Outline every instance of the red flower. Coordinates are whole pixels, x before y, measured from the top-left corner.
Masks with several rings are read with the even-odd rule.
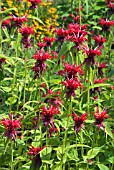
[[[42,39],[46,42],[47,46],[52,46],[52,43],[57,39],[52,37],[51,38],[47,37],[46,37],[45,37]]]
[[[38,4],[42,3],[42,0],[27,0],[32,3],[31,4],[30,8],[34,9],[35,8],[36,8]]]
[[[31,44],[30,43],[30,37],[29,39],[30,34],[34,34],[34,31],[32,27],[24,27],[19,30],[19,31],[22,35],[23,36],[22,40],[22,44],[23,43],[25,48],[29,48]]]
[[[2,27],[9,26],[7,25],[11,26],[11,22],[10,19],[8,19],[2,22]]]
[[[74,123],[74,127],[76,134],[80,131],[83,126],[85,121],[87,118],[87,113],[82,114],[80,118],[78,116],[74,111],[72,115],[73,117]]]
[[[65,81],[60,83],[63,84],[64,84],[67,89],[66,94],[67,94],[67,98],[71,97],[71,96],[75,97],[75,92],[74,92],[78,87],[82,88],[82,86],[81,82],[77,79],[76,79],[70,78],[72,79],[68,79]]]
[[[98,65],[98,73],[101,77],[103,75],[103,71],[102,71],[105,67],[106,69],[106,63],[101,63],[99,67]]]
[[[37,44],[40,49],[41,49],[46,46],[46,42],[38,42],[38,44]]]
[[[36,54],[34,54],[32,58],[36,60],[35,66],[31,69],[35,72],[35,78],[39,77],[43,74],[42,73],[46,71],[46,66],[45,62],[48,58],[49,59],[53,57],[47,52],[43,53],[43,52],[41,49],[40,52],[36,52]]]
[[[34,157],[38,155],[36,154],[39,154],[41,150],[42,150],[46,147],[44,145],[42,148],[40,147],[35,148],[34,146],[30,146],[32,147],[30,148],[28,153],[29,155]]]
[[[107,80],[107,78],[104,78],[100,79],[96,79],[94,80],[94,84],[104,83],[105,80]]]
[[[84,75],[84,72],[81,68],[82,65],[75,66],[77,65],[73,64],[71,65],[68,63],[64,63],[65,68],[64,71],[65,72],[67,72],[68,76],[69,79],[74,78],[76,78],[78,76],[75,74],[79,73],[80,75]]]
[[[12,20],[16,25],[17,26],[21,27],[23,23],[23,22],[28,21],[25,16],[19,17],[17,17],[13,15],[12,18]]]
[[[49,123],[53,128],[54,126],[53,118],[55,114],[60,114],[60,113],[59,109],[55,106],[49,105],[51,106],[47,109],[45,105],[43,108],[40,109],[42,110],[40,114],[41,115],[41,119],[44,123],[45,127],[48,127]]]
[[[99,47],[103,45],[104,42],[106,42],[106,38],[102,38],[101,35],[97,35],[99,36],[94,36],[93,38],[95,41],[97,46],[98,44]]]
[[[84,47],[84,50],[88,57],[84,59],[86,60],[83,62],[89,64],[93,65],[95,61],[95,57],[96,55],[100,56],[102,53],[99,48],[94,49],[90,48],[90,50],[88,47]]]
[[[8,137],[9,138],[14,139],[12,140],[16,140],[16,137],[18,132],[16,130],[19,128],[21,128],[21,125],[20,120],[23,118],[16,119],[18,120],[13,119],[13,115],[9,114],[9,119],[7,119],[3,118],[0,122],[1,125],[2,123],[3,127],[4,125],[5,131],[4,135]]]
[[[28,153],[32,158],[32,167],[33,169],[37,169],[41,167],[42,163],[42,161],[40,157],[40,151],[44,149],[45,147],[46,146],[40,147],[35,148],[34,146],[30,146],[32,147],[30,148]]]
[[[108,19],[104,20],[105,19],[100,19],[100,20],[99,24],[102,25],[102,29],[105,31],[109,31],[111,26],[114,26],[114,20],[110,21]]]
[[[58,129],[54,127],[51,127],[50,129],[49,127],[48,134],[49,139],[52,135],[52,133],[55,133],[53,132],[57,133],[58,131]]]
[[[20,28],[19,32],[21,33],[23,37],[27,37],[31,34],[34,34],[34,31],[32,27],[26,27],[28,26]]]
[[[55,32],[56,32],[58,36],[58,40],[61,42],[63,42],[66,38],[69,33],[69,31],[67,30],[62,29],[64,28],[59,28],[61,29],[56,29]]]
[[[94,124],[97,125],[97,126],[99,130],[101,126],[102,127],[104,128],[104,123],[103,125],[104,119],[109,118],[109,116],[106,111],[102,111],[101,114],[98,107],[96,107],[96,113],[94,113],[94,116],[96,120]]]

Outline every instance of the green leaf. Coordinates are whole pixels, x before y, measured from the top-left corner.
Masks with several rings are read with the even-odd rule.
[[[106,166],[102,164],[97,164],[97,166],[98,166],[100,170],[108,170],[110,169]]]
[[[0,14],[7,13],[9,13],[9,11],[14,11],[18,9],[14,7],[15,8],[9,8],[3,11],[0,11]]]
[[[58,55],[58,59],[60,59],[61,56],[65,54],[65,53],[71,49],[72,46],[73,48],[74,44],[73,42],[67,42],[63,43],[63,44],[60,50]]]
[[[108,122],[106,122],[104,123],[105,129],[106,134],[108,134],[113,140],[114,138],[114,136],[112,132],[110,127],[109,126]]]
[[[96,157],[97,154],[101,151],[101,147],[97,147],[90,149],[87,154],[86,159],[94,159],[92,158]]]
[[[9,97],[5,103],[9,105],[12,105],[16,103],[17,99],[15,96],[11,96],[13,97]]]
[[[38,17],[30,15],[26,18],[28,18],[33,19],[44,25],[46,25],[42,22],[44,21],[41,21]]]
[[[114,164],[114,156],[113,156],[108,159],[108,160],[110,163]]]

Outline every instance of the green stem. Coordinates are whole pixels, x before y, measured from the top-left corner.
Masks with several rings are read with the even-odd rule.
[[[80,23],[80,29],[81,27],[81,8],[80,10],[81,4],[81,0],[79,0],[78,4],[79,6],[78,5],[79,11]]]
[[[15,169],[13,167],[13,141],[11,141],[11,170]]]

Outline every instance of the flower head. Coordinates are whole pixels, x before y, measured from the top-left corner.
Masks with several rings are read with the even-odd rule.
[[[54,126],[54,124],[53,119],[55,114],[60,114],[60,113],[59,109],[55,106],[50,105],[48,109],[47,109],[45,105],[43,108],[40,109],[42,110],[40,114],[40,117],[41,119],[44,123],[45,127],[48,127],[49,123],[53,128]]]
[[[29,148],[29,150],[28,154],[31,156],[32,162],[32,168],[36,169],[41,167],[42,163],[42,161],[40,157],[40,151],[44,149],[45,147],[46,146],[40,147],[34,148],[36,147],[32,146]]]
[[[40,77],[42,74],[42,73],[46,71],[46,66],[45,62],[48,58],[49,59],[53,57],[47,52],[43,52],[41,49],[40,52],[36,52],[33,56],[32,58],[36,60],[35,66],[32,67],[32,69],[35,73],[35,77],[34,78]]]
[[[50,38],[46,36],[43,38],[44,42],[46,42],[46,46],[52,46],[52,44],[56,39],[52,37]]]
[[[105,31],[110,31],[110,27],[113,26],[114,26],[114,20],[110,21],[108,19],[104,20],[105,19],[100,19],[100,20],[99,24],[102,25],[102,29]]]
[[[89,64],[93,65],[95,61],[95,56],[97,56],[95,55],[100,56],[102,53],[99,48],[95,48],[95,49],[90,48],[90,49],[86,47],[84,47],[84,50],[88,57],[84,59],[86,60],[83,62]]]
[[[27,37],[31,34],[34,34],[34,31],[32,27],[26,27],[28,26],[20,28],[19,32],[21,33],[23,37]]]
[[[97,126],[99,130],[101,126],[102,127],[104,128],[104,123],[103,125],[104,119],[109,118],[109,116],[106,111],[102,111],[101,114],[98,107],[96,107],[96,113],[94,113],[95,120],[94,124],[97,125]]]
[[[74,123],[74,127],[76,134],[80,131],[83,126],[85,121],[87,118],[87,113],[82,114],[79,118],[78,116],[74,111],[72,115],[73,117]]]
[[[9,114],[9,118],[7,119],[3,118],[0,122],[1,125],[2,123],[3,127],[4,125],[5,131],[4,135],[8,137],[9,138],[14,139],[12,140],[16,140],[16,137],[18,132],[16,130],[22,127],[21,126],[20,120],[23,118],[20,118],[16,120],[13,118],[13,115]]]
[[[95,39],[96,45],[98,45],[100,48],[102,46],[105,41],[106,43],[106,38],[102,38],[101,35],[97,35],[99,36],[93,36],[94,41]]]
[[[82,88],[83,87],[81,83],[78,79],[76,79],[70,78],[72,79],[68,79],[65,81],[61,82],[61,84],[64,84],[67,90],[67,92],[66,90],[67,98],[70,98],[71,96],[75,97],[75,91],[78,87]]]
[[[17,16],[12,15],[12,19],[11,20],[17,25],[15,26],[21,27],[23,23],[23,22],[28,21],[25,16],[19,17],[15,17]]]

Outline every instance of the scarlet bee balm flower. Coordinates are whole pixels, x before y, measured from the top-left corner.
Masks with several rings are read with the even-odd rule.
[[[20,120],[23,118],[20,118],[16,120],[13,118],[13,115],[9,114],[9,118],[8,119],[4,118],[0,121],[0,125],[1,124],[4,126],[5,130],[5,131],[4,135],[8,137],[9,138],[13,139],[15,142],[17,134],[17,132],[18,134],[17,129],[21,128],[21,125]]]
[[[74,111],[72,115],[73,117],[74,123],[74,127],[76,134],[79,133],[79,132],[83,126],[85,121],[87,118],[87,113],[82,114],[79,118],[78,116]]]
[[[99,130],[101,126],[102,127],[105,128],[103,123],[106,118],[110,118],[110,117],[107,113],[106,111],[102,111],[100,114],[100,110],[97,106],[96,109],[96,113],[94,113],[94,116],[96,121],[94,123],[98,128]]]

